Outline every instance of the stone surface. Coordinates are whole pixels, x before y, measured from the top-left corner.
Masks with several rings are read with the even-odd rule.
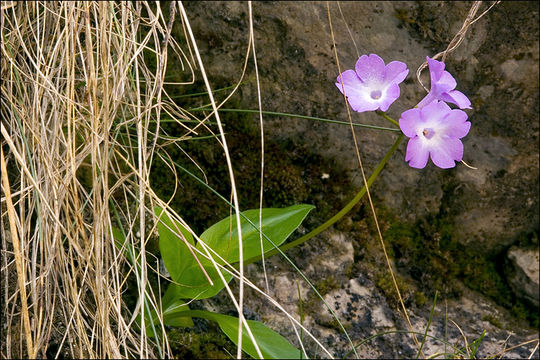
[[[344,253],[347,246],[333,245],[332,250],[320,245],[332,238],[347,237],[337,231],[327,236],[322,235],[313,245],[302,251],[314,266],[304,271],[308,279],[319,279],[334,278],[336,286],[323,295],[324,299],[343,325],[354,344],[362,343],[357,350],[360,358],[410,358],[416,356],[418,348],[410,334],[406,320],[396,308],[388,302],[385,296],[376,286],[368,273],[359,273],[350,278],[348,273],[329,269],[323,266],[316,266],[325,258],[332,257],[339,268],[345,268],[349,258]],[[446,352],[450,354],[456,352],[455,347],[462,348],[464,358],[470,358],[472,349],[464,350],[466,346],[485,334],[476,354],[476,358],[486,358],[503,354],[503,358],[527,358],[532,354],[532,358],[539,358],[538,352],[534,352],[538,335],[533,332],[509,326],[511,319],[507,311],[477,293],[465,290],[463,296],[453,300],[437,300],[431,321],[430,314],[433,299],[428,299],[424,306],[407,305],[407,310],[414,331],[424,334],[429,322],[428,337],[423,347],[425,357]],[[315,296],[310,288],[295,271],[284,265],[282,259],[270,258],[266,262],[269,279],[274,279],[270,284],[272,295],[282,306],[282,310],[274,306],[269,301],[260,299],[248,290],[246,301],[248,319],[255,313],[257,319],[287,338],[298,347],[297,333],[283,310],[300,321],[302,313],[302,324],[335,358],[352,357],[350,344],[334,317],[324,304]],[[222,312],[233,311],[225,295],[221,294],[218,298],[207,299],[205,306],[209,310]],[[261,264],[251,264],[247,270],[248,278],[264,289],[264,278]],[[303,343],[310,356],[328,358],[327,354],[304,333]],[[299,304],[299,288],[303,305]]]
[[[397,305],[392,304],[376,285],[369,271],[354,273],[347,271],[335,271],[336,267],[318,266],[327,258],[332,258],[338,269],[347,269],[350,259],[346,252],[351,241],[339,230],[319,235],[314,242],[302,249],[295,249],[293,255],[304,254],[304,260],[314,266],[301,266],[305,276],[313,282],[322,293],[324,299],[340,321],[354,344],[361,344],[357,350],[360,358],[410,358],[416,356],[418,348],[410,334],[408,325]],[[538,334],[514,324],[508,311],[477,293],[464,289],[463,294],[459,299],[438,299],[431,320],[430,315],[433,299],[429,297],[424,305],[418,306],[407,302],[407,311],[414,331],[424,334],[429,322],[428,337],[423,348],[424,355],[428,356],[445,352],[449,354],[456,352],[455,347],[463,349],[465,358],[470,358],[472,349],[464,350],[466,346],[484,335],[476,355],[477,359],[501,355],[505,358],[539,358],[538,352],[533,352]],[[352,359],[350,344],[334,317],[327,308],[317,297],[300,275],[281,259],[273,257],[266,261],[271,296],[280,303],[281,308],[274,306],[270,301],[263,299],[250,289],[246,289],[245,314],[248,318],[261,321],[299,347],[297,336],[299,328],[295,331],[285,311],[299,321],[334,357],[341,358],[347,356]],[[223,313],[236,314],[226,294],[222,293],[216,297],[204,300],[204,309]],[[248,278],[261,289],[265,288],[264,274],[261,263],[249,265],[246,270]],[[309,356],[326,358],[329,356],[304,332],[303,343]],[[333,243],[331,247],[325,246],[333,239],[343,239],[342,243]],[[331,285],[324,281],[333,278]]]
[[[539,249],[522,249],[515,247],[511,247],[508,251],[508,258],[512,263],[514,269],[511,273],[509,280],[510,284],[515,290],[517,295],[525,298],[538,307],[540,305],[539,300],[540,285],[539,256]]]
[[[469,95],[474,107],[468,113],[473,128],[464,140],[465,151],[464,160],[478,170],[459,165],[454,170],[442,171],[431,164],[421,171],[410,169],[404,161],[405,143],[392,158],[373,190],[375,198],[406,221],[414,221],[429,215],[444,212],[445,221],[456,225],[454,238],[463,245],[495,255],[513,243],[519,234],[538,230],[538,56],[538,8],[533,2],[503,2],[494,7],[487,15],[472,26],[461,46],[447,57],[446,65],[458,82],[458,89]],[[325,3],[263,2],[254,4],[254,26],[264,110],[289,112],[347,121],[347,113],[341,96],[333,84],[338,71],[335,61]],[[415,105],[426,93],[415,80],[414,72],[427,56],[443,50],[461,25],[469,9],[469,3],[423,2],[347,2],[340,5],[343,18],[336,4],[331,4],[330,11],[341,70],[352,68],[361,53],[378,53],[385,61],[398,60],[407,63],[411,72],[401,90],[402,96],[388,111],[396,120],[403,111]],[[210,80],[219,83],[231,83],[239,79],[247,44],[247,4],[233,2],[186,3]],[[351,181],[357,185],[362,184],[349,127],[282,117],[265,117],[266,136],[276,139],[287,139],[336,161],[350,170]],[[394,134],[366,129],[357,129],[361,157],[369,173],[395,139]],[[239,91],[245,108],[256,107],[256,90],[250,82]],[[372,113],[352,113],[352,121],[387,126],[385,122]]]
[[[474,170],[459,164],[455,169],[443,171],[430,164],[423,170],[411,169],[404,161],[405,143],[400,146],[372,188],[375,207],[382,208],[411,226],[419,222],[430,223],[435,218],[452,229],[451,238],[463,252],[499,259],[522,236],[537,233],[539,220],[538,15],[536,2],[501,2],[472,26],[460,47],[447,58],[446,67],[458,81],[458,89],[470,97],[474,109],[466,111],[473,126],[464,141],[464,161],[478,169]],[[338,73],[325,2],[255,2],[253,6],[255,36],[263,109],[348,121],[347,112],[341,95],[333,84]],[[360,54],[378,53],[385,61],[400,60],[409,65],[410,75],[401,87],[401,98],[390,107],[389,114],[397,119],[402,112],[415,105],[426,94],[413,75],[426,58],[444,50],[465,19],[471,2],[341,2],[341,11],[335,2],[329,5],[341,71],[352,68]],[[365,274],[350,273],[347,269],[360,258],[376,267],[385,267],[376,241],[364,243],[335,232],[330,237],[327,233],[291,252],[291,257],[314,282],[326,288],[323,295],[342,317],[357,341],[389,328],[407,329],[406,324],[395,308],[375,284],[377,280],[367,265]],[[210,81],[218,87],[231,85],[240,78],[248,37],[247,4],[238,2],[187,2],[186,7]],[[265,136],[274,140],[292,143],[292,149],[305,147],[348,170],[341,175],[357,187],[363,184],[349,127],[286,117],[267,117],[265,121]],[[483,341],[482,356],[490,355],[539,334],[512,334],[506,312],[484,298],[465,289],[462,298],[448,301],[448,317],[461,327],[470,342],[487,329],[489,336]],[[282,259],[268,259],[271,291],[289,312],[298,313],[297,276]],[[368,176],[396,138],[393,133],[357,128],[356,133],[363,164]],[[398,334],[377,338],[358,348],[364,357],[408,357],[416,355],[415,346],[408,335]],[[348,351],[344,337],[335,329],[336,323],[317,305],[312,305],[304,322],[340,357]],[[295,336],[289,321],[265,303],[253,302],[252,309],[267,323],[291,339]],[[257,108],[257,91],[251,81],[241,87],[237,96],[244,108]],[[351,113],[353,122],[385,126],[389,125],[372,113]],[[412,309],[411,318],[415,330],[423,331],[430,313],[425,309]],[[442,303],[437,306],[438,319],[429,332],[439,337],[445,330]],[[506,357],[529,357],[529,345],[512,350]],[[450,342],[461,341],[459,330],[447,322]],[[311,302],[314,295],[300,279],[301,295]],[[254,267],[250,273],[264,289],[259,267]],[[427,342],[426,353],[441,351],[440,345]],[[253,70],[248,70],[247,78],[253,80]],[[485,1],[478,14],[490,5]],[[325,196],[339,196],[330,190]],[[522,283],[516,291],[526,291]],[[502,329],[491,324],[500,322]]]

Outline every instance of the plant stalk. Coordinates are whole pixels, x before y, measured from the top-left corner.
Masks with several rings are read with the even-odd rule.
[[[342,218],[346,214],[355,206],[366,193],[366,187],[365,184],[362,188],[351,201],[342,208],[338,213],[316,228],[307,234],[289,243],[280,246],[279,249],[283,252],[302,244],[308,240],[322,232]],[[398,147],[405,136],[400,134],[390,149],[385,155],[367,181],[368,186],[371,187],[371,186],[382,170],[387,162]],[[244,262],[244,264],[249,264],[258,261],[263,257],[258,256],[249,259]],[[279,252],[277,249],[273,249],[265,254],[265,257],[269,257],[275,255]]]

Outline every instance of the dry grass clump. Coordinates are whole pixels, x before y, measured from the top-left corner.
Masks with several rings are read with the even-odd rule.
[[[155,267],[155,259],[147,259],[145,246],[150,236],[151,201],[155,198],[149,186],[149,172],[159,132],[160,113],[165,111],[174,119],[186,119],[181,109],[168,99],[163,87],[168,54],[175,52],[186,66],[187,79],[192,75],[186,57],[170,34],[174,12],[172,8],[167,19],[157,3],[134,2],[1,2],[1,79],[2,186],[1,213],[2,237],[2,340],[1,356],[5,358],[58,356],[110,358],[168,356],[166,338],[150,345],[144,329],[137,330],[133,323],[142,310],[156,306],[159,293],[155,297],[148,285],[147,262]],[[120,215],[128,240],[140,253],[140,268],[132,268],[114,244],[110,225],[120,226],[113,218],[115,208]],[[137,278],[138,304],[134,312],[127,309],[122,298],[129,271]],[[150,69],[144,55],[155,60]],[[188,133],[192,130],[178,120]]]

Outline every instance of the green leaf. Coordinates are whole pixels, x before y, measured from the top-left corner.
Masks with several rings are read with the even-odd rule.
[[[178,327],[190,327],[194,326],[191,316],[186,316],[186,311],[190,311],[188,305],[184,302],[178,299],[171,301],[166,305],[164,302],[165,296],[162,300],[162,312],[163,323],[166,325]],[[152,322],[150,322],[148,314],[145,312],[145,323],[147,336],[155,337],[154,328],[157,330],[161,329],[158,317],[156,311],[152,308],[151,314]],[[140,315],[136,319],[138,325],[141,326]],[[154,326],[151,326],[153,322]]]
[[[268,208],[262,209],[262,232],[277,246],[281,245],[301,223],[314,206],[310,205],[301,204],[281,209],[277,208]],[[239,261],[239,254],[238,235],[236,223],[236,214],[222,220],[213,225],[201,234],[200,238],[228,262],[233,263]],[[241,223],[244,257],[246,259],[261,255],[261,250],[259,228],[259,209],[253,209],[242,212],[243,215],[252,222],[255,226],[243,217],[241,217]],[[275,248],[268,240],[263,237],[264,253]],[[197,247],[201,247],[198,243]]]
[[[270,329],[260,322],[252,320],[246,320],[249,326],[262,354],[265,359],[295,359],[300,358],[300,351],[293,346],[282,336],[276,332]],[[200,317],[211,320],[216,321],[224,333],[237,345],[239,320],[235,317],[202,310],[192,310],[185,312],[186,316]],[[252,341],[247,333],[245,326],[242,333],[242,350],[254,358],[259,358]]]
[[[173,292],[167,296],[167,291],[162,299],[163,323],[172,326],[187,327],[191,327],[194,325],[191,317],[187,316],[178,317],[176,313],[189,310],[188,304],[186,304],[177,297],[175,299]],[[127,257],[134,266],[138,266],[138,263],[135,262],[134,255],[131,244],[127,242],[123,231],[115,227],[112,227],[112,231],[115,242],[115,246],[126,254]],[[146,331],[149,336],[155,336],[151,322],[150,324],[148,313],[145,312],[146,324]],[[154,308],[151,312],[153,325],[159,325],[158,317]],[[140,314],[136,321],[140,326]]]
[[[160,251],[166,267],[176,284],[169,285],[167,292],[173,299],[202,299],[212,297],[221,291],[225,286],[219,276],[217,271],[211,262],[202,256],[198,256],[200,265],[195,259],[183,241],[166,227],[178,229],[192,245],[194,239],[181,224],[172,220],[164,213],[158,227],[160,238]],[[281,245],[287,238],[300,224],[307,215],[314,207],[310,205],[297,205],[282,209],[268,208],[262,210],[263,224],[262,230],[277,246]],[[238,262],[238,239],[236,225],[236,217],[232,216],[222,220],[212,226],[201,235],[201,239],[229,263]],[[244,218],[241,221],[244,249],[244,257],[248,259],[261,254],[259,228],[259,208],[241,212],[249,221]],[[263,238],[265,252],[273,249],[273,245],[267,240]],[[232,275],[223,270],[224,279],[228,282],[232,279]],[[215,284],[211,285],[201,269],[201,265]],[[163,210],[156,208],[156,214],[160,216]],[[201,243],[195,246],[204,253]],[[216,259],[216,263],[223,264],[225,263]],[[251,225],[248,221],[254,222],[255,226]],[[232,232],[228,231],[232,224]]]
[[[210,261],[197,254],[200,264],[194,259],[193,255],[184,241],[176,235],[181,233],[190,244],[194,245],[194,240],[192,234],[183,226],[178,222],[172,219],[160,208],[156,207],[155,212],[158,217],[162,216],[158,225],[160,252],[165,265],[171,277],[177,284],[171,283],[165,295],[169,296],[173,299],[202,299],[214,296],[223,289],[224,285],[219,276],[216,270]],[[208,279],[201,269],[201,265],[215,284],[211,285]],[[232,278],[232,275],[224,272],[224,277],[228,283]]]
[[[189,309],[188,305],[184,302],[178,299],[177,299],[167,304],[162,304],[163,308],[163,320],[164,324],[171,326],[184,327],[190,327],[194,326],[193,322],[191,318],[184,315],[178,316],[179,313],[184,312]]]
[[[171,219],[159,206],[154,209],[156,216],[161,217],[157,225],[159,234],[159,246],[162,259],[172,279],[180,282],[181,276],[185,269],[191,267],[196,262],[193,255],[184,241],[176,234],[181,234],[188,243],[195,245],[192,234],[181,224],[175,220]],[[209,282],[205,280],[207,284]]]
[[[166,325],[174,326],[187,327],[191,327],[194,325],[191,317],[178,317],[177,314],[183,311],[189,310],[188,304],[182,301],[174,292],[169,290],[173,284],[170,285],[162,298],[163,320]]]
[[[266,327],[263,323],[252,320],[246,320],[258,345],[264,359],[292,359],[300,357],[300,351],[291,345],[286,339],[276,332]],[[238,336],[238,318],[221,314],[215,314],[215,318],[223,332],[237,345]],[[254,358],[259,357],[251,340],[244,326],[242,337],[242,349],[249,355]]]
[[[170,284],[164,296],[168,296],[172,298],[180,299],[204,299],[214,296],[224,288],[224,285],[217,272],[217,271],[211,263],[205,263],[203,266],[207,273],[214,283],[214,285],[211,285],[198,264],[196,263],[183,271],[179,284],[173,283]],[[233,276],[222,269],[222,273],[227,283],[231,280]],[[200,259],[206,262],[206,259]]]

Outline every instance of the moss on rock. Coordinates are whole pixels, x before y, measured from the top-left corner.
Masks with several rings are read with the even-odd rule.
[[[168,337],[172,352],[175,358],[182,359],[220,359],[231,358],[236,352],[236,347],[221,331],[218,326],[208,321],[197,319],[194,320],[203,324],[203,330],[200,325],[193,328],[171,328],[168,332]]]
[[[429,297],[433,296],[436,290],[444,296],[454,298],[461,295],[460,284],[464,284],[469,288],[484,295],[512,312],[519,319],[527,320],[531,326],[538,326],[538,313],[532,308],[516,297],[502,274],[502,270],[495,265],[503,263],[502,259],[492,258],[471,248],[459,244],[452,239],[452,225],[445,223],[441,217],[435,216],[429,216],[425,219],[420,220],[413,226],[394,220],[383,236],[390,244],[389,252],[394,258],[399,269],[403,271],[419,283]],[[384,281],[384,276],[376,284],[386,293],[390,293],[388,281]]]

